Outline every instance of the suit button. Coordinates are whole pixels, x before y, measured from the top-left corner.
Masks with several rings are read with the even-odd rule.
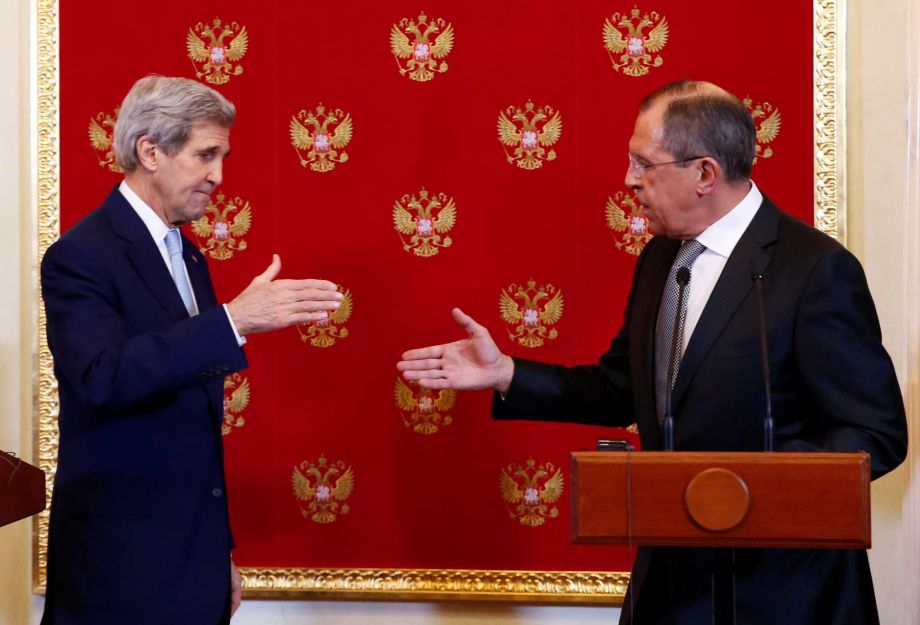
[[[212,493],[213,497],[217,498],[221,497],[223,493],[222,489],[218,488],[212,489]]]
[[[226,373],[230,371],[230,367],[226,365],[224,365],[222,369],[223,372]]]

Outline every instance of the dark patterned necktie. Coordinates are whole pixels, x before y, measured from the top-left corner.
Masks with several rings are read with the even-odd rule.
[[[668,398],[677,376],[682,354],[683,331],[686,316],[689,293],[689,281],[684,288],[682,296],[678,302],[680,289],[677,279],[677,271],[684,266],[689,270],[699,255],[704,251],[705,247],[695,239],[683,243],[668,274],[656,324],[655,363],[655,384],[657,416],[660,424],[664,421]],[[674,321],[679,309],[678,338],[671,380],[667,380],[668,368],[674,333]]]

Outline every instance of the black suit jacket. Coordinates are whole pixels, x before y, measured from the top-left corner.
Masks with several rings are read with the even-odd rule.
[[[221,619],[228,601],[230,536],[222,459],[223,375],[247,366],[224,309],[217,304],[204,258],[187,239],[183,241],[184,258],[201,313],[190,319],[168,270],[146,227],[118,190],[114,190],[103,205],[74,226],[47,250],[42,263],[42,288],[47,316],[48,343],[52,351],[60,398],[58,466],[52,501],[44,625],[109,624],[215,624]]]
[[[675,449],[689,451],[762,451],[765,398],[752,267],[762,270],[777,451],[867,451],[871,456],[873,478],[894,469],[906,456],[906,423],[901,394],[890,359],[882,346],[877,315],[859,262],[837,242],[780,211],[766,198],[730,256],[689,341],[675,383],[672,406],[675,424]],[[663,443],[655,409],[654,372],[655,325],[665,280],[681,242],[657,237],[651,240],[638,260],[623,327],[596,365],[566,368],[518,359],[507,400],[493,402],[494,417],[557,420],[623,426],[637,422],[643,449],[660,450]],[[737,622],[748,624],[820,625],[878,623],[878,618],[865,551],[745,550],[736,552]],[[711,619],[711,549],[640,549],[621,623],[628,623],[631,602],[636,624],[709,623]]]

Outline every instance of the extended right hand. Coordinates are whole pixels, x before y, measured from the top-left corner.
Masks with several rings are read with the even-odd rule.
[[[467,338],[450,343],[410,350],[404,353],[397,367],[405,379],[417,381],[423,388],[438,389],[476,390],[491,388],[503,393],[508,391],[514,371],[513,360],[500,351],[487,330],[458,308],[454,308],[452,312],[453,318],[468,334]]]
[[[264,272],[256,277],[236,298],[227,304],[228,311],[240,336],[271,331],[300,323],[307,323],[327,318],[329,312],[338,309],[343,295],[334,283],[324,280],[311,279],[291,280],[274,280],[281,269],[280,257],[274,253],[272,262]]]

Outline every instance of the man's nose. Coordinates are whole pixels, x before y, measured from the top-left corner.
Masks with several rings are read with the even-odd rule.
[[[631,163],[628,163],[624,178],[624,183],[626,187],[632,190],[639,186],[639,177],[635,171]]]
[[[213,184],[215,188],[221,184],[223,176],[222,171],[222,162],[220,159],[216,159],[208,171],[207,180]]]

